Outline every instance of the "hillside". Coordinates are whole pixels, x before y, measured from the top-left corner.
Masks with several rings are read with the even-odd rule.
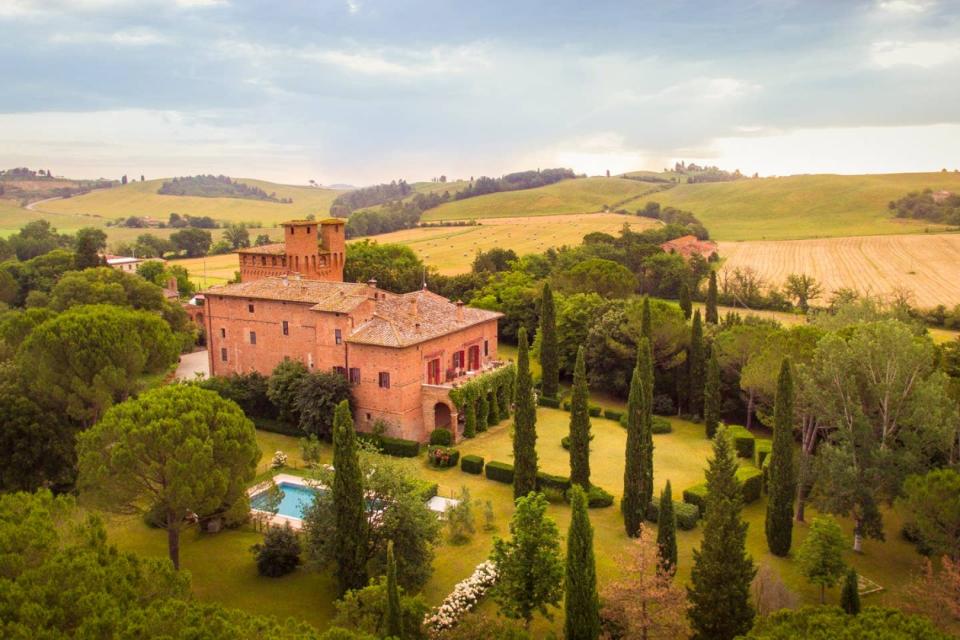
[[[597,212],[603,210],[604,204],[614,209],[621,206],[634,207],[637,200],[648,194],[655,193],[661,186],[622,178],[593,177],[567,180],[540,188],[495,193],[443,204],[424,213],[422,221],[538,216]]]
[[[269,226],[286,220],[305,217],[311,213],[321,217],[326,216],[331,203],[339,192],[329,189],[282,185],[259,180],[241,179],[243,183],[258,187],[269,193],[276,193],[277,198],[290,198],[294,202],[287,204],[247,199],[160,195],[157,190],[165,180],[134,182],[124,186],[93,192],[72,198],[45,202],[37,206],[38,211],[77,215],[91,213],[109,220],[131,216],[148,216],[165,219],[173,212],[198,216],[208,216],[221,221],[244,222],[259,222]]]
[[[730,241],[751,240],[776,240],[887,234],[919,233],[928,230],[942,230],[939,226],[919,221],[896,219],[887,209],[888,202],[899,198],[909,192],[928,188],[960,191],[960,173],[912,173],[841,176],[837,175],[808,175],[777,178],[750,179],[719,183],[680,185],[649,198],[665,205],[692,211],[706,226],[714,239]]]

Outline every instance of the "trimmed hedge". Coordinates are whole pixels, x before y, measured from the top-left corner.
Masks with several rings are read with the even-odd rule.
[[[744,503],[752,503],[761,497],[763,483],[761,470],[751,466],[740,466],[737,471],[736,477],[742,484],[742,492]]]
[[[757,438],[755,443],[754,462],[758,468],[762,468],[764,460],[772,452],[772,440],[768,439],[761,439]]]
[[[297,426],[277,419],[265,418],[252,418],[256,429],[269,432],[298,437],[305,437],[304,432]]]
[[[685,502],[678,502],[674,501],[674,511],[676,518],[677,525],[680,529],[687,530],[691,530],[695,528],[700,515],[700,509],[696,505]],[[646,514],[646,519],[651,522],[657,522],[659,513],[659,500],[652,500],[648,506]]]
[[[616,410],[608,409],[603,410],[603,416],[607,419],[619,422],[621,418],[624,414],[624,412]]]
[[[754,456],[756,438],[751,432],[744,427],[739,425],[727,426],[727,432],[733,443],[739,457],[753,460]]]
[[[589,405],[588,412],[591,417],[600,417],[602,413],[602,407],[595,405]]]
[[[429,438],[429,444],[432,445],[451,446],[453,442],[453,437],[451,432],[446,429],[439,428],[432,431]]]
[[[706,483],[702,483],[689,488],[683,491],[683,502],[694,505],[698,508],[700,514],[705,514],[706,509],[707,489]]]
[[[451,447],[437,446],[429,446],[427,455],[431,465],[435,467],[442,468],[456,467],[459,461],[460,454],[457,449]]]
[[[538,401],[539,406],[547,407],[552,408],[560,408],[560,401],[558,398],[554,398],[546,396],[539,396]]]
[[[383,436],[379,438],[378,446],[384,454],[400,457],[415,457],[419,455],[420,449],[420,443],[416,441]]]
[[[418,481],[417,485],[422,501],[425,502],[438,495],[438,484],[425,481]]]
[[[764,493],[768,493],[768,485],[769,469],[771,458],[769,455],[765,457],[763,462],[761,466],[762,482],[762,489]]]
[[[466,455],[461,458],[461,467],[462,471],[473,474],[480,474],[483,472],[484,464],[484,458],[476,455]]]
[[[541,491],[548,489],[554,489],[565,493],[570,488],[571,484],[569,477],[549,474],[543,471],[537,471],[536,478],[537,489]]]
[[[651,422],[651,430],[653,434],[666,434],[672,432],[672,424],[666,419],[662,417],[654,415]]]
[[[612,494],[597,486],[591,486],[587,492],[588,504],[588,508],[603,508],[612,506],[614,499]]]
[[[514,469],[513,465],[496,461],[491,461],[485,465],[485,473],[487,478],[496,481],[508,484],[512,484],[514,479]]]

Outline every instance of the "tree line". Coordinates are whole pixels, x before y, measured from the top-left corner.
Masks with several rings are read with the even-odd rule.
[[[403,199],[413,191],[411,186],[405,180],[395,180],[388,184],[384,183],[352,190],[337,196],[330,207],[330,215],[336,217],[348,217],[356,210],[383,204],[392,200]]]
[[[918,192],[911,192],[895,201],[889,201],[888,207],[897,217],[924,220],[931,222],[955,226],[960,225],[960,194],[948,192],[935,192],[929,188]]]
[[[493,178],[485,176],[478,177],[475,181],[472,177],[470,183],[452,196],[455,201],[503,191],[531,189],[549,185],[567,179],[573,179],[578,177],[571,169],[561,168],[552,168],[554,169],[530,170],[507,174],[499,178]]]
[[[224,175],[195,175],[197,176],[176,177],[170,180],[164,181],[158,189],[156,193],[163,195],[210,197],[222,197],[248,199],[282,203],[293,203],[291,198],[278,198],[275,193],[268,193],[259,187],[236,180]]]

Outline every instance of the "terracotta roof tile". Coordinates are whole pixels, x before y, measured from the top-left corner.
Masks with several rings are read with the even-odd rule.
[[[269,277],[252,281],[214,286],[203,292],[208,295],[218,295],[234,297],[308,303],[313,304],[315,310],[344,312],[348,311],[367,298],[367,285],[358,283],[347,283],[300,279],[293,277]]]
[[[272,243],[259,246],[255,246],[239,249],[236,253],[247,254],[254,254],[281,255],[285,254],[285,243]]]

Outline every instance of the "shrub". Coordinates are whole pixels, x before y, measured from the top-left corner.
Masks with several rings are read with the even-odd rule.
[[[303,433],[297,425],[282,421],[278,419],[253,417],[252,419],[255,425],[256,429],[279,434],[297,437],[303,436]]]
[[[432,431],[429,438],[429,444],[432,445],[451,446],[453,442],[453,437],[451,431],[447,429],[439,428]]]
[[[552,408],[560,408],[560,399],[554,398],[540,395],[538,399],[538,402],[540,406]]]
[[[678,502],[674,501],[674,510],[678,528],[685,530],[691,530],[695,528],[700,515],[700,509],[696,505],[685,502]],[[659,511],[659,500],[652,500],[648,506],[646,514],[646,520],[653,522],[657,522]]]
[[[437,483],[432,483],[422,480],[416,480],[417,492],[423,503],[438,495],[439,488]]]
[[[313,433],[309,436],[305,438],[301,438],[299,442],[301,451],[301,456],[308,466],[316,466],[322,457],[323,449],[319,440]]]
[[[659,394],[654,397],[652,410],[655,414],[667,416],[675,414],[675,407],[672,399],[669,395],[663,394]]]
[[[484,460],[482,457],[475,455],[466,455],[461,458],[461,467],[462,471],[473,474],[481,474],[484,467]]]
[[[626,428],[628,423],[628,417],[625,412],[625,414],[620,417],[619,422],[621,427]]]
[[[280,469],[286,466],[288,461],[288,455],[282,451],[278,450],[274,453],[271,463],[271,469]]]
[[[570,488],[571,484],[569,477],[554,475],[542,471],[538,471],[536,476],[537,482],[537,489],[541,491],[548,489],[558,490],[561,492],[565,492]]]
[[[438,446],[431,446],[428,450],[428,459],[431,465],[442,468],[454,467],[458,464],[460,455],[458,450],[452,447]]]
[[[623,416],[625,412],[609,409],[603,410],[603,416],[607,419],[619,422]]]
[[[727,432],[734,444],[738,456],[744,458],[753,459],[756,439],[754,435],[743,426],[735,425],[727,426]]]
[[[755,465],[759,468],[762,468],[765,460],[772,450],[772,441],[769,439],[756,439],[755,443],[754,460]]]
[[[570,436],[564,436],[561,440],[561,445],[564,449],[569,450],[570,448]],[[591,433],[589,439],[591,442],[594,438],[594,434]]]
[[[492,461],[486,464],[485,469],[486,477],[492,480],[509,484],[513,484],[514,474],[514,469],[513,465],[496,461]]]
[[[666,434],[672,432],[672,425],[670,421],[662,417],[654,415],[651,422],[651,430],[653,434]]]
[[[603,508],[611,506],[614,500],[613,495],[598,486],[590,486],[587,495],[589,508]]]
[[[143,520],[147,527],[164,529],[167,527],[166,518],[166,512],[162,505],[157,505],[147,510],[143,513]]]
[[[378,439],[378,445],[380,450],[385,454],[398,457],[415,457],[419,455],[420,447],[420,443],[416,441],[384,436]]]
[[[706,482],[692,487],[691,487],[683,491],[683,502],[697,506],[701,514],[705,513],[706,509],[707,487]]]
[[[562,401],[561,407],[564,411],[568,411],[568,413],[571,409],[571,401],[568,399]]]
[[[460,545],[469,542],[476,530],[471,498],[467,487],[462,487],[461,492],[457,497],[458,503],[445,512],[449,534],[448,539],[451,544]]]
[[[258,572],[261,576],[272,577],[279,577],[293,572],[301,562],[301,545],[296,533],[292,530],[288,523],[283,526],[272,526],[267,530],[263,542],[252,546],[251,550],[254,554]]]
[[[598,405],[589,405],[588,412],[591,417],[599,417],[602,412],[602,408]]]
[[[755,467],[750,466],[748,467],[743,466],[738,468],[736,475],[738,480],[742,483],[742,492],[744,503],[752,503],[761,497],[762,491],[762,472]]]

